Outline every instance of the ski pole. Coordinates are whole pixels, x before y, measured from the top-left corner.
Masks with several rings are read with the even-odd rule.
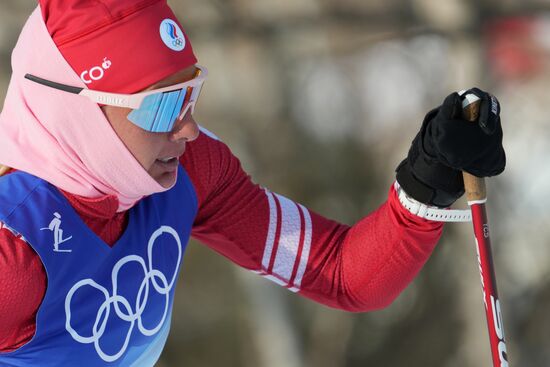
[[[493,363],[493,367],[508,367],[508,358],[500,302],[498,297],[496,280],[491,248],[490,234],[486,207],[487,199],[487,192],[484,178],[479,178],[463,171],[464,185],[467,196],[468,204],[471,208],[478,259],[479,268],[489,335]],[[479,116],[479,108],[481,100],[473,94],[469,94],[464,97],[463,104],[463,114],[465,119],[471,122],[476,122]]]

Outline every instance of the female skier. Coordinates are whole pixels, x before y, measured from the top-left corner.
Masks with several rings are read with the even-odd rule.
[[[303,206],[253,183],[225,144],[196,124],[192,114],[208,74],[206,67],[198,65],[189,39],[165,0],[41,0],[24,27],[12,56],[13,73],[0,119],[0,161],[3,166],[0,184],[0,366],[153,366],[158,359],[169,334],[175,284],[188,240],[191,235],[241,266],[310,299],[335,308],[359,313],[388,306],[417,274],[434,249],[444,225],[426,218],[449,215],[448,207],[463,194],[461,169],[482,177],[501,174],[505,165],[498,101],[483,91],[473,90],[482,100],[479,125],[461,120],[461,97],[453,92],[440,107],[428,113],[406,159],[397,167],[397,178],[380,208],[350,227],[319,216]]]

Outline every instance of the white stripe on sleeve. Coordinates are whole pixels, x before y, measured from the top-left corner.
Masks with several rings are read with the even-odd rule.
[[[281,225],[280,236],[273,268],[272,273],[288,282],[290,281],[296,260],[300,242],[301,228],[301,221],[298,206],[292,201],[280,195],[276,195],[281,207]]]
[[[300,262],[294,283],[294,286],[299,289],[304,275],[309,258],[310,251],[311,247],[312,235],[312,223],[311,216],[308,209],[298,203],[300,209],[303,213],[305,225],[304,241],[302,250],[301,255]]]
[[[307,208],[290,200],[283,196],[265,190],[269,205],[269,225],[262,262],[262,268],[256,273],[282,286],[288,287],[293,292],[299,292],[306,269],[311,249],[312,237],[312,221],[311,216]],[[303,242],[299,259],[298,254],[300,248],[300,239],[303,234]],[[296,266],[297,270],[293,283],[289,284]],[[304,225],[302,228],[301,213],[303,217]],[[280,219],[278,211],[277,203],[280,208]],[[273,268],[269,269],[273,259]],[[280,235],[276,238],[278,231]]]

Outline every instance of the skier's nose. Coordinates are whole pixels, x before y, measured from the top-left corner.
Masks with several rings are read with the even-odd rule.
[[[174,141],[181,140],[192,141],[196,139],[199,135],[200,131],[198,125],[194,119],[191,113],[191,108],[189,108],[182,119],[177,120],[171,133],[170,134],[170,140]]]

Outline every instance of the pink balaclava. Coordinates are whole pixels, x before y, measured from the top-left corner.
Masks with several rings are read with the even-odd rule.
[[[180,24],[164,0],[40,0],[40,4],[27,21],[12,55],[13,72],[4,106],[0,116],[0,163],[42,178],[60,189],[76,195],[92,198],[114,195],[119,199],[119,211],[128,210],[143,197],[166,190],[151,177],[133,156],[117,136],[98,105],[83,97],[39,85],[24,78],[27,73],[53,81],[74,86],[119,93],[135,93],[196,62],[190,43]]]

